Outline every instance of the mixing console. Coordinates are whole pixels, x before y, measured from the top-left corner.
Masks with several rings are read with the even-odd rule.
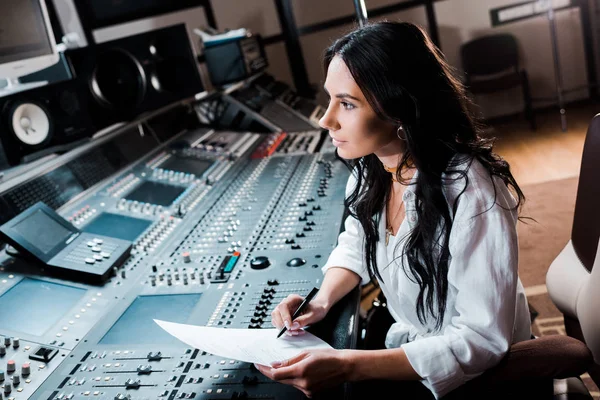
[[[116,164],[93,150],[40,176],[47,188],[54,187],[53,175],[68,176],[76,190],[72,195],[62,188],[17,198],[27,204],[42,199],[85,234],[121,239],[132,243],[131,253],[124,263],[112,269],[109,280],[101,284],[53,277],[29,260],[4,254],[0,260],[0,399],[34,399],[53,400],[76,399],[301,399],[304,395],[293,387],[272,382],[256,371],[253,365],[212,355],[185,345],[164,332],[152,319],[217,327],[257,329],[271,327],[270,314],[277,303],[291,293],[306,295],[312,287],[321,285],[321,268],[335,245],[342,224],[344,190],[349,172],[330,150],[318,152],[323,139],[320,131],[264,134],[229,132],[201,128],[181,133],[165,143],[156,145],[133,162]],[[354,298],[314,331],[337,348],[353,346],[358,305]],[[335,388],[328,398],[343,397],[343,388]],[[15,190],[6,190],[1,199],[15,198]]]

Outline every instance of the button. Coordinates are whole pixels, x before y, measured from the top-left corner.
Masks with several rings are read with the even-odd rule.
[[[93,240],[96,244],[101,245],[103,244],[103,240],[98,238],[94,238]]]
[[[96,246],[94,245],[96,244],[92,241],[88,241],[87,244],[87,246],[92,247]]]
[[[92,258],[88,258],[90,257],[86,258],[85,257],[85,262],[88,264],[93,265],[95,262],[96,261]]]
[[[100,252],[101,250],[101,248],[97,246],[95,246],[90,249],[94,252]]]
[[[109,258],[110,257],[110,253],[106,252],[101,252],[100,255],[105,258]]]
[[[101,261],[103,260],[103,256],[99,254],[94,254],[93,257],[96,261]]]

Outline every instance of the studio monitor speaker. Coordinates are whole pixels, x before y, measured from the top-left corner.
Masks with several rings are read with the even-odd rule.
[[[183,23],[173,26],[127,37],[84,48],[69,50],[67,54],[72,70],[78,82],[89,96],[90,112],[95,123],[104,123],[107,119],[116,122],[130,120],[142,113],[155,110],[180,100],[191,97],[203,90],[196,59],[193,52],[187,31]]]
[[[6,97],[0,98],[0,137],[6,158],[10,165],[17,165],[52,152],[68,150],[76,141],[92,136],[98,128],[92,122],[88,109],[86,96],[80,90],[76,82],[72,80],[68,80],[33,89]]]

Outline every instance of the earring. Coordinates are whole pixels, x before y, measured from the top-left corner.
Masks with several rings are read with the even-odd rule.
[[[397,130],[397,136],[400,140],[405,141],[406,141],[406,137],[404,131],[404,129],[402,125],[400,125]],[[402,131],[402,136],[401,134]]]

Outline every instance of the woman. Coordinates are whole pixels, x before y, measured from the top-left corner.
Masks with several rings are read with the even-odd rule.
[[[380,380],[414,382],[405,386],[407,392],[424,394],[422,398],[442,397],[498,363],[512,344],[531,338],[529,309],[517,272],[518,251],[516,227],[519,207],[524,198],[505,161],[493,153],[491,143],[481,138],[463,89],[440,53],[421,28],[409,23],[382,22],[362,27],[339,39],[325,52],[324,65],[327,73],[325,89],[330,97],[328,108],[320,123],[329,133],[340,157],[348,161],[352,171],[347,187],[345,203],[350,212],[336,247],[323,268],[325,275],[319,292],[303,315],[291,322],[291,314],[303,298],[292,294],[279,304],[272,313],[272,323],[279,329],[285,325],[289,335],[303,334],[302,328],[321,320],[332,306],[357,285],[376,278],[387,301],[389,310],[395,321],[388,332],[384,350],[336,350],[303,352],[295,358],[257,367],[264,374],[274,380],[293,385],[309,396],[326,387],[349,381]]]

